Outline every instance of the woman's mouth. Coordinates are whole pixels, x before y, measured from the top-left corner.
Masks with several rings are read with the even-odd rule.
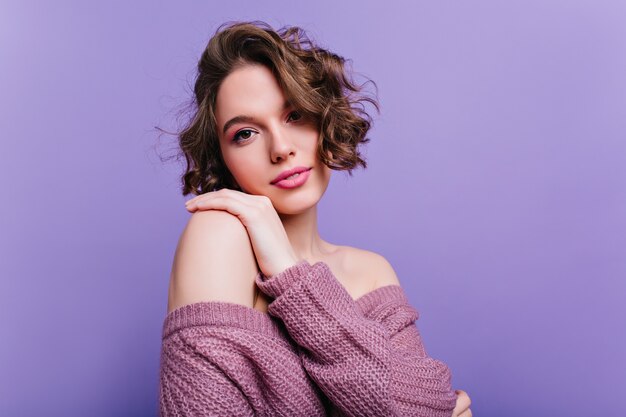
[[[310,174],[311,169],[294,174],[277,182],[272,184],[280,188],[287,189],[295,188],[300,186],[304,184],[307,180]]]

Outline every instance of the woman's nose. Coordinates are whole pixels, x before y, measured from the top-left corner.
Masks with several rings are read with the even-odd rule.
[[[293,143],[292,138],[290,138],[285,130],[278,127],[278,128],[272,130],[270,134],[271,138],[270,142],[271,152],[271,158],[273,162],[277,162],[280,160],[285,160],[291,154],[295,154],[295,149]]]

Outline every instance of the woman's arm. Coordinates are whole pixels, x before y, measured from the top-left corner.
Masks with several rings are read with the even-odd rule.
[[[307,261],[302,261],[271,277],[257,276],[257,286],[275,300],[268,306],[268,313],[282,320],[291,336],[299,346],[303,365],[309,375],[343,414],[350,416],[408,416],[451,417],[456,403],[456,394],[451,387],[451,372],[444,363],[428,356],[423,347],[415,321],[418,317],[417,311],[409,305],[400,286],[393,285],[379,288],[358,302],[371,304],[366,317],[325,263],[318,262],[311,266]]]
[[[224,301],[252,307],[255,287],[254,280],[257,270],[254,254],[245,228],[237,218],[226,212],[225,211],[203,211],[192,214],[178,241],[171,272],[168,299],[168,313],[184,305],[202,301]]]
[[[257,415],[285,415],[297,417],[325,416],[325,407],[318,395],[318,391],[302,367],[297,353],[290,344],[286,342],[279,327],[265,314],[241,305],[219,302],[202,302],[184,306],[167,315],[164,327],[160,367],[159,416],[228,416],[247,417]]]
[[[161,352],[159,395],[159,416],[208,415],[250,416],[255,414],[252,405],[245,396],[251,392],[244,393],[237,385],[248,379],[245,375],[237,375],[235,366],[240,366],[245,356],[238,352],[240,343],[235,332],[226,328],[221,329],[217,326],[205,325],[201,328],[182,329],[164,339]],[[189,304],[176,311],[190,317]],[[206,312],[215,311],[214,306],[201,306]]]
[[[269,316],[252,308],[254,280],[257,271],[254,257],[246,231],[238,219],[225,212],[213,211],[196,213],[192,216],[179,241],[172,270],[168,313],[164,321],[160,365],[159,416],[183,416],[200,415],[225,416],[278,415],[279,411],[291,416],[324,416],[324,408],[293,347],[284,340],[284,334]]]

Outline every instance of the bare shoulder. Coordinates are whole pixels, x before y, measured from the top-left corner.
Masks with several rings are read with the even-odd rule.
[[[394,269],[384,256],[372,251],[346,246],[343,247],[346,254],[346,262],[355,274],[362,277],[366,280],[371,291],[386,285],[401,285]]]
[[[254,278],[257,272],[256,262],[247,231],[236,216],[221,210],[196,211],[191,216],[179,239],[172,266],[168,298],[168,313],[184,305],[205,301],[225,301],[252,307],[254,299]]]

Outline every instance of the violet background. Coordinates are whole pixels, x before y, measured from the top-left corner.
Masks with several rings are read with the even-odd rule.
[[[320,208],[320,232],[327,241],[378,251],[391,262],[420,317],[417,323],[430,355],[447,363],[453,372],[453,387],[469,392],[474,416],[624,416],[623,397],[626,387],[626,33],[626,3],[619,1],[415,1],[393,2],[322,1],[299,3],[286,1],[176,2],[152,1],[38,1],[0,2],[0,190],[0,416],[140,416],[156,414],[161,327],[166,310],[169,273],[178,238],[188,218],[179,189],[179,165],[158,160],[174,143],[173,138],[159,135],[154,126],[175,129],[175,108],[188,99],[198,57],[218,25],[229,20],[263,20],[275,26],[302,25],[318,43],[352,60],[354,71],[377,82],[382,111],[376,118],[365,153],[370,167],[353,173],[335,172]]]

